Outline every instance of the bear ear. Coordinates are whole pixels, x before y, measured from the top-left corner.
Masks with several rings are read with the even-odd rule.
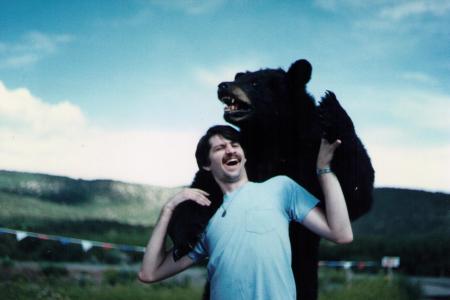
[[[291,65],[288,71],[288,76],[289,80],[293,83],[301,83],[305,84],[310,81],[312,71],[312,67],[310,63],[306,60],[304,59],[300,59],[302,60],[298,60]]]
[[[240,72],[236,74],[234,80],[237,80],[244,75],[246,74],[244,73]]]

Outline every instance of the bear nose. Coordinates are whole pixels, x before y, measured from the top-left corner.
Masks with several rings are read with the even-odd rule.
[[[218,86],[219,90],[224,90],[228,89],[229,86],[228,83],[224,82],[220,83]]]

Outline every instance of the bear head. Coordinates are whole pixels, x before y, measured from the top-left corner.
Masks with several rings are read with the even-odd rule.
[[[306,91],[306,84],[310,81],[312,70],[311,64],[305,60],[299,60],[292,64],[287,73],[281,69],[265,69],[253,72],[237,73],[233,81],[223,82],[218,85],[218,98],[225,105],[224,110],[224,119],[228,122],[239,127],[245,126],[249,124],[259,124],[268,123],[277,124],[287,117],[297,112],[304,105],[314,107],[314,100]]]

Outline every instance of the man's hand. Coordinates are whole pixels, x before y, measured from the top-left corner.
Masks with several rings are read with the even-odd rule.
[[[303,220],[303,224],[312,231],[319,235],[337,243],[348,243],[352,241],[353,235],[344,196],[341,187],[337,178],[329,169],[335,151],[342,142],[338,139],[330,145],[327,140],[322,139],[317,161],[318,179],[321,186],[325,201],[326,210],[324,215],[322,210],[317,207],[311,210]]]
[[[330,166],[330,164],[333,158],[334,153],[338,146],[342,143],[341,140],[337,139],[334,143],[330,144],[326,139],[322,138],[318,156],[317,161],[317,169],[322,169],[331,167]]]
[[[185,201],[190,200],[191,200],[203,206],[209,206],[212,202],[206,197],[210,195],[206,192],[202,190],[193,188],[186,188],[181,191],[171,198],[164,206],[164,210],[169,212],[173,212],[173,211],[176,207],[176,206]]]
[[[175,262],[171,251],[166,252],[164,248],[164,243],[167,232],[167,227],[172,215],[172,213],[176,206],[185,201],[190,200],[194,201],[200,205],[205,206],[209,206],[212,202],[206,197],[210,194],[200,189],[187,188],[174,195],[164,206],[157,223],[154,228],[153,233],[148,243],[139,275],[141,281],[150,283],[158,281],[180,272],[193,264],[193,260],[187,256],[185,256]]]

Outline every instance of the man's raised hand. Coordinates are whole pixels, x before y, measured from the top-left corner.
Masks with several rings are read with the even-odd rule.
[[[176,206],[185,201],[190,200],[191,200],[203,206],[209,206],[212,202],[206,197],[210,195],[206,192],[202,190],[193,188],[186,188],[179,192],[175,195],[165,204],[164,209],[165,210],[167,210],[171,212],[176,208]]]
[[[322,138],[318,156],[317,161],[317,169],[322,169],[331,167],[330,166],[330,164],[334,154],[334,152],[341,143],[342,143],[341,140],[337,139],[334,143],[330,144],[326,139]]]

